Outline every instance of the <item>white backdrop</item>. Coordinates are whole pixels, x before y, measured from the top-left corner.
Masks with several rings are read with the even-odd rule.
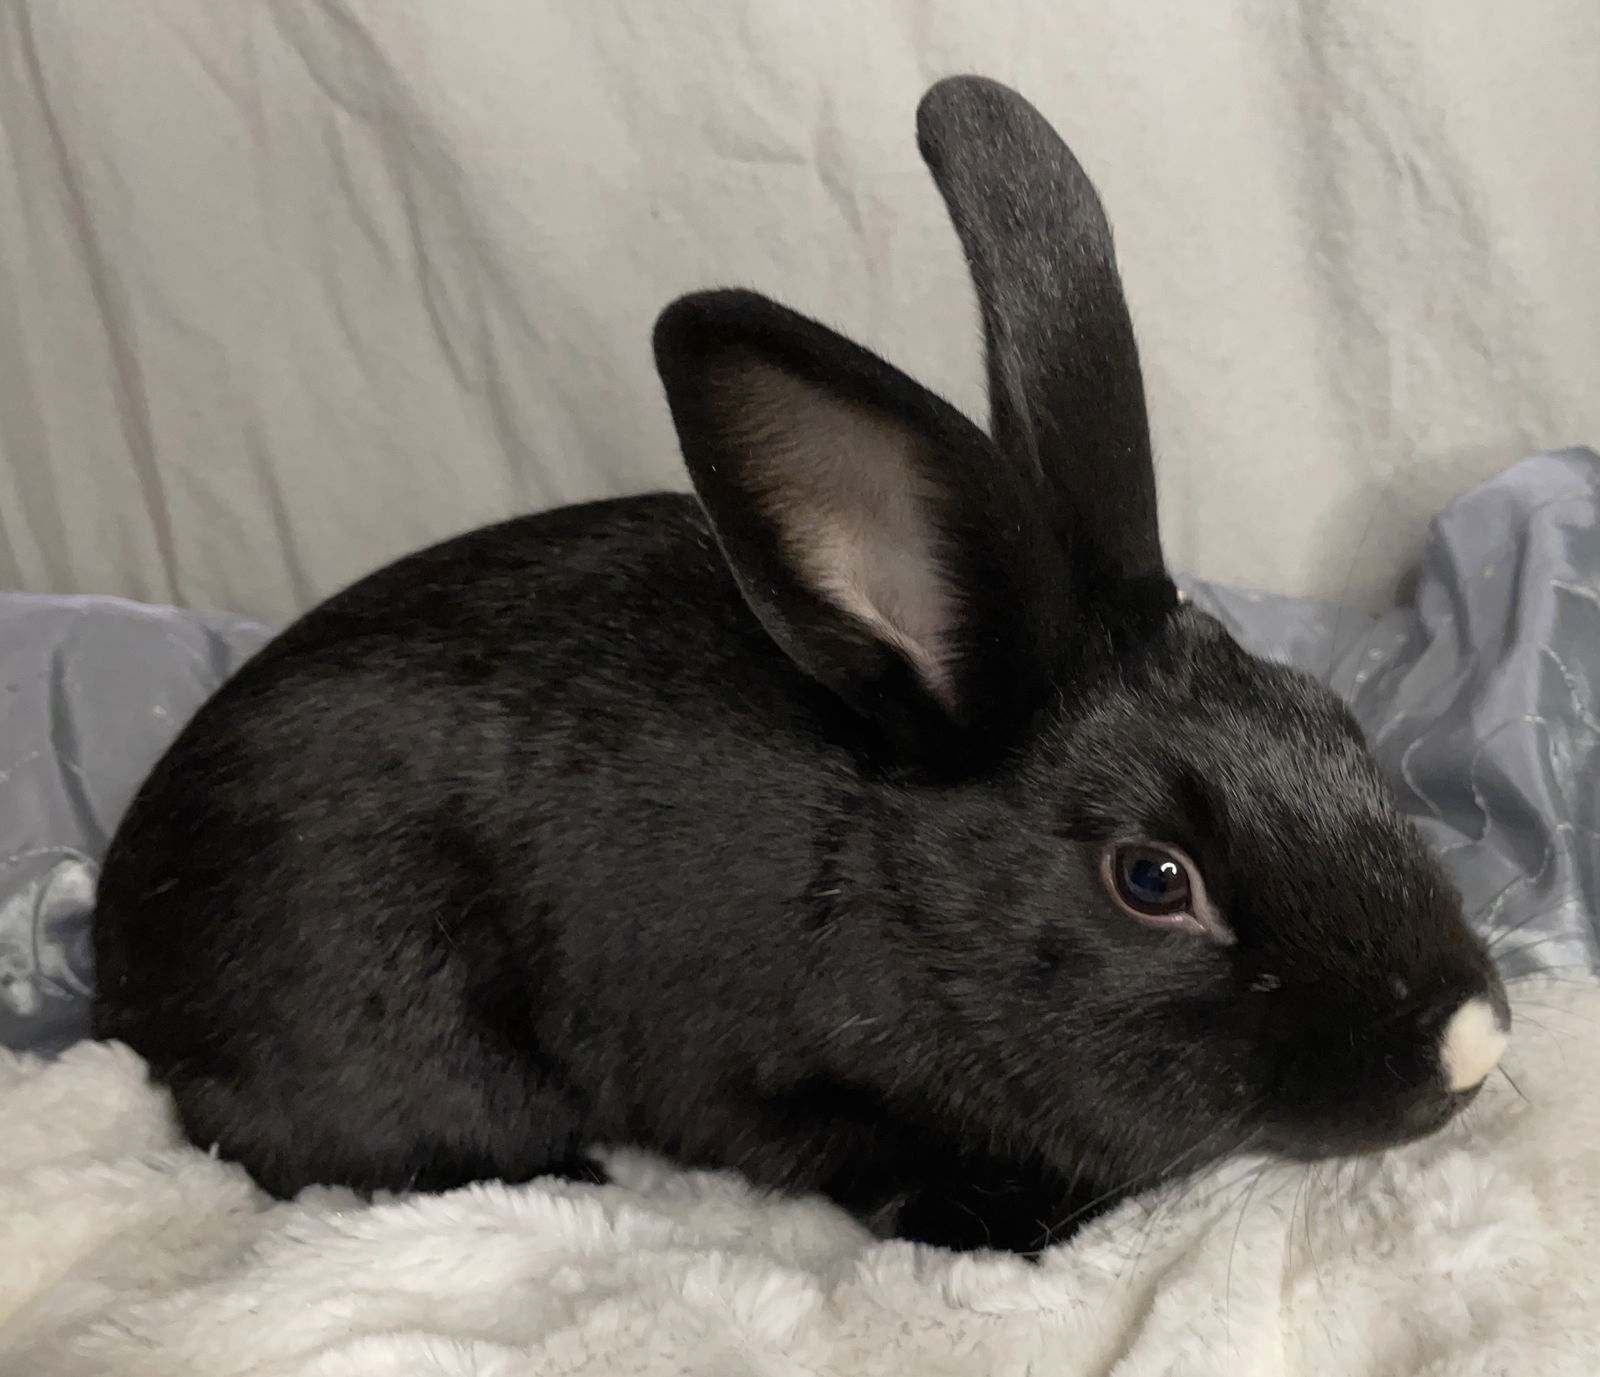
[[[1152,396],[1168,548],[1176,568],[1257,586],[1386,601],[1438,501],[1538,447],[1600,439],[1600,6],[1593,0],[1125,0],[137,0],[0,0],[0,587],[101,591],[281,617],[407,548],[514,510],[682,482],[647,349],[652,316],[673,293],[719,282],[758,286],[849,331],[981,415],[975,319],[953,236],[914,151],[912,108],[930,78],[975,69],[1016,84],[1057,122],[1101,186],[1116,230]]]

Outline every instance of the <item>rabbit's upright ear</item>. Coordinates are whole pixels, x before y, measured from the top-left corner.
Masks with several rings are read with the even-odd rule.
[[[951,77],[930,88],[917,109],[918,143],[962,241],[977,290],[986,336],[992,431],[1001,452],[1038,482],[1062,541],[1069,547],[1084,596],[1141,589],[1161,603],[1172,596],[1160,549],[1150,441],[1141,371],[1106,217],[1086,172],[1040,113],[1013,91],[986,78]]]
[[[666,308],[655,329],[656,359],[690,475],[745,600],[794,663],[881,727],[898,747],[928,758],[953,758],[962,746],[993,750],[1026,725],[1029,708],[1045,698],[1065,644],[1083,639],[1065,624],[1073,612],[1060,553],[1012,470],[981,432],[956,411],[876,356],[827,329],[750,292],[719,291],[692,295]]]

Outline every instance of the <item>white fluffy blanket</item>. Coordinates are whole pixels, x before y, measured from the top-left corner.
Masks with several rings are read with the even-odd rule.
[[[57,1063],[0,1058],[0,1372],[10,1377],[428,1374],[432,1377],[522,1377],[526,1374],[1045,1374],[1378,1376],[1600,1373],[1600,985],[1522,985],[1509,1081],[1498,1076],[1465,1122],[1428,1141],[1381,1158],[1313,1169],[1234,1161],[1187,1187],[1134,1200],[1034,1267],[1005,1257],[963,1257],[871,1240],[835,1210],[816,1202],[759,1200],[729,1178],[683,1175],[631,1158],[616,1163],[621,1185],[489,1187],[367,1206],[333,1191],[274,1206],[236,1169],[180,1143],[163,1096],[145,1085],[140,1062],[120,1046],[82,1044]]]

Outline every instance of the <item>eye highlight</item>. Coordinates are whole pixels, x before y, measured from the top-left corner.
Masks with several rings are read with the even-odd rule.
[[[1237,939],[1208,900],[1197,867],[1183,852],[1167,844],[1144,842],[1121,842],[1108,847],[1103,854],[1100,869],[1102,882],[1115,903],[1125,912],[1147,926],[1163,930],[1188,932],[1224,945],[1231,945]]]

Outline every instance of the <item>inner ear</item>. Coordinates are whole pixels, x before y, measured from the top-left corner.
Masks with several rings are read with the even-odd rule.
[[[951,499],[929,470],[922,437],[890,416],[779,369],[756,357],[731,361],[714,391],[728,408],[725,418],[750,457],[746,471],[752,498],[779,538],[786,561],[808,589],[903,657],[927,692],[948,711],[955,710],[951,634],[959,616],[959,600],[948,572],[951,551],[933,516]],[[808,421],[800,427],[780,419],[804,415]]]

